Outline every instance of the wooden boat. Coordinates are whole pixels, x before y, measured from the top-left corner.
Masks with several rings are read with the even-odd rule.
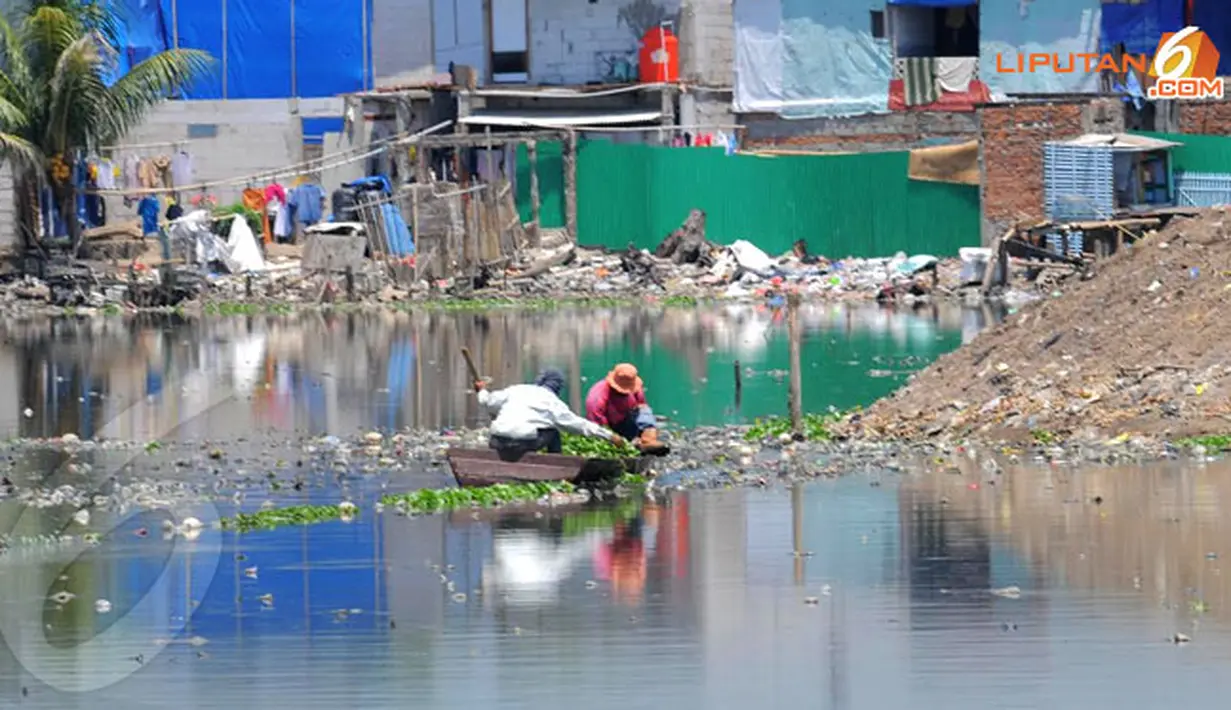
[[[502,461],[495,450],[451,447],[445,456],[460,487],[480,487],[504,483],[569,482],[579,486],[594,485],[613,480],[626,473],[641,473],[649,462],[642,457],[622,459],[594,459],[556,454],[531,453],[523,456],[516,462]]]

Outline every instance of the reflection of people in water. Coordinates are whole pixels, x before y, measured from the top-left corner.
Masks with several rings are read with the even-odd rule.
[[[611,541],[601,544],[595,558],[596,574],[599,578],[610,583],[615,600],[622,603],[639,604],[643,596],[646,580],[646,555],[642,534],[644,525],[642,517],[639,513],[635,518],[619,523],[615,526],[615,536]]]

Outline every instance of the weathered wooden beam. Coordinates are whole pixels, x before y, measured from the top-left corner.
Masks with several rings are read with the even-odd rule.
[[[538,248],[541,244],[541,200],[538,174],[537,141],[530,141],[526,144],[529,167],[530,183],[531,219],[532,223],[529,238],[529,247]]]

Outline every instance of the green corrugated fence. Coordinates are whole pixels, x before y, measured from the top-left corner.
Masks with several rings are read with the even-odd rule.
[[[832,257],[889,255],[898,251],[954,256],[960,247],[980,245],[979,190],[973,186],[914,181],[907,179],[908,152],[783,156],[726,155],[722,149],[678,148],[584,140],[578,147],[578,241],[592,246],[653,248],[697,207],[707,214],[707,237],[721,244],[745,238],[770,254],[785,253],[796,239],[806,239],[811,252]],[[549,193],[546,186],[560,182],[558,164],[545,161],[544,155],[559,156],[557,143],[552,150],[540,142],[539,165],[544,226],[563,224],[563,198]],[[523,153],[519,153],[518,192],[524,220],[528,212],[528,174]]]
[[[540,219],[542,228],[560,228],[565,226],[563,191],[563,178],[562,143],[557,141],[537,143],[537,171],[539,178],[540,204]],[[519,145],[517,150],[516,175],[516,199],[520,218],[524,224],[532,221],[532,212],[530,196],[530,171],[527,151],[525,145]]]
[[[1174,169],[1187,172],[1221,174],[1231,173],[1231,137],[1218,135],[1162,133],[1136,131],[1135,134],[1183,144],[1172,149],[1171,153]]]

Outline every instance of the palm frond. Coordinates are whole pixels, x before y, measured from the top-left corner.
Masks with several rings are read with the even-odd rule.
[[[17,172],[27,172],[41,176],[45,163],[45,157],[38,147],[18,135],[0,131],[0,158],[11,163]]]
[[[50,69],[65,50],[83,35],[84,26],[74,15],[62,8],[48,4],[37,4],[24,19],[21,33],[24,46],[36,66],[30,67],[37,72],[40,69]]]
[[[215,63],[213,59],[207,52],[187,49],[175,49],[161,52],[146,59],[133,67],[110,87],[109,95],[115,127],[121,134],[134,127],[144,118],[150,109],[170,97],[186,89],[211,70]]]
[[[91,79],[99,76],[104,61],[103,48],[96,33],[91,32],[79,37],[63,51],[57,61],[49,81],[48,92],[47,123],[42,145],[51,152],[58,153],[67,149],[71,143],[72,124],[70,120],[73,113],[84,110],[106,110],[105,101],[98,96],[96,91],[90,91]]]
[[[2,95],[0,95],[0,130],[22,133],[29,125],[28,118],[21,108]],[[4,81],[3,74],[0,74],[0,82]]]
[[[29,67],[26,55],[26,46],[22,41],[22,37],[17,28],[6,18],[0,13],[0,64],[3,68],[5,74],[13,79],[16,84],[28,83],[30,76]]]

